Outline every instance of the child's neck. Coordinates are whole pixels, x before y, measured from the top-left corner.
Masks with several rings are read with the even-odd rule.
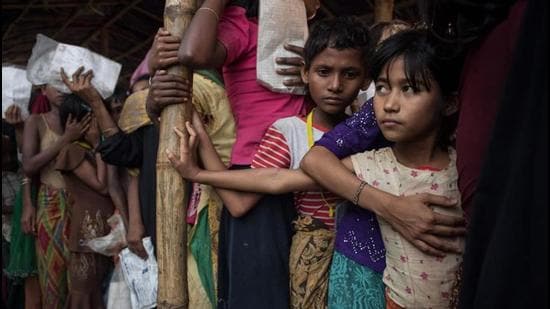
[[[404,143],[396,143],[392,148],[395,156],[398,162],[408,167],[413,168],[424,167],[429,166],[438,169],[443,169],[447,167],[449,163],[449,157],[447,152],[434,144],[433,140],[431,141],[427,141]]]
[[[331,129],[335,126],[342,121],[347,118],[347,116],[344,112],[336,114],[330,114],[326,113],[319,108],[316,107],[312,109],[313,115],[313,123],[317,125],[328,129]]]

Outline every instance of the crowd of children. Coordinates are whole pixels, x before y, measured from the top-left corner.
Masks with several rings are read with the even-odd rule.
[[[258,1],[232,1],[203,0],[181,40],[160,28],[149,52],[133,77],[128,93],[118,86],[111,97],[103,99],[92,84],[95,72],[83,67],[72,73],[60,69],[60,78],[72,93],[64,94],[50,84],[39,85],[29,107],[31,114],[24,122],[18,107],[12,106],[5,112],[2,131],[3,269],[14,286],[24,286],[24,294],[9,290],[12,308],[106,308],[105,289],[116,261],[92,250],[86,241],[110,234],[108,218],[119,213],[127,230],[126,247],[142,259],[149,258],[141,239],[148,236],[156,246],[156,164],[161,110],[172,104],[192,104],[193,116],[185,125],[188,135],[174,127],[181,145],[177,153],[166,151],[171,165],[192,185],[187,211],[188,240],[187,275],[190,308],[458,308],[462,283],[467,211],[463,210],[461,153],[454,148],[465,140],[456,131],[461,100],[460,76],[462,53],[449,58],[449,42],[441,38],[427,21],[414,26],[399,20],[368,25],[357,17],[337,17],[314,21],[304,47],[286,46],[297,55],[277,61],[294,66],[280,74],[290,74],[292,84],[306,87],[306,96],[273,92],[256,82],[258,26]],[[194,68],[193,83],[166,70],[177,63]],[[307,18],[314,16],[320,1],[305,0]],[[518,1],[512,12],[521,12],[525,1]],[[5,263],[4,247],[9,241],[9,263]],[[351,116],[348,109],[356,103],[359,110]]]

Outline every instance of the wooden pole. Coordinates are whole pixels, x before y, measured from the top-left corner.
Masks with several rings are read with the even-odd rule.
[[[392,0],[375,0],[374,15],[375,22],[391,21],[393,18],[394,1]]]
[[[187,308],[188,304],[187,275],[187,245],[186,210],[188,195],[184,182],[180,175],[170,165],[164,150],[168,149],[178,154],[179,141],[172,128],[177,127],[186,133],[184,122],[191,119],[191,109],[190,104],[179,104],[166,107],[161,114],[157,168],[156,220],[157,224],[157,259],[159,268],[157,305],[159,309],[176,308]],[[182,37],[185,30],[191,21],[194,12],[196,8],[196,0],[166,0],[164,15],[164,26],[172,35]],[[169,68],[168,73],[184,76],[192,82],[192,71],[180,65]]]

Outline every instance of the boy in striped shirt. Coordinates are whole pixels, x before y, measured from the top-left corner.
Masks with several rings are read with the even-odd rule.
[[[253,207],[262,195],[256,192],[275,194],[294,192],[294,199],[299,215],[294,224],[296,232],[292,240],[289,269],[290,274],[291,308],[325,308],[327,303],[328,273],[332,256],[334,235],[334,209],[340,198],[320,187],[298,169],[300,161],[312,145],[327,131],[346,118],[345,110],[355,99],[360,89],[365,90],[368,85],[366,74],[368,50],[371,46],[367,26],[354,17],[339,17],[318,22],[312,30],[304,48],[304,66],[302,70],[302,78],[309,91],[308,96],[316,105],[306,117],[294,116],[276,120],[265,134],[254,157],[251,170],[227,170],[218,158],[199,119],[194,115],[193,125],[186,123],[190,137],[188,142],[176,128],[176,132],[182,139],[179,159],[173,153],[168,153],[169,160],[182,176],[190,181],[208,184],[218,188],[218,193],[231,214],[236,217],[242,216]],[[205,169],[200,169],[194,161],[192,148],[198,145],[200,156]]]

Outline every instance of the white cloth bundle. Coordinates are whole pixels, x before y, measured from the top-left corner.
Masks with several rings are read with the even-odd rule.
[[[121,64],[118,63],[82,47],[60,43],[41,34],[38,34],[36,42],[33,48],[32,53],[27,65],[27,78],[32,84],[37,85],[48,84],[65,93],[70,93],[70,91],[63,83],[60,76],[60,70],[62,67],[69,77],[81,66],[84,66],[85,71],[92,69],[94,73],[92,84],[97,90],[104,100],[113,94],[121,69]]]
[[[26,73],[25,69],[14,65],[2,65],[2,116],[5,117],[5,113],[9,106],[14,104],[20,107],[21,112],[21,116],[24,121],[29,116],[28,107],[31,94],[32,84],[27,79]]]
[[[288,51],[284,48],[284,44],[287,43],[303,47],[308,35],[308,30],[305,6],[303,0],[260,0],[259,5],[259,16],[257,54],[257,82],[275,92],[298,94],[305,94],[305,87],[288,87],[283,84],[285,77],[276,73],[277,67],[284,67],[276,64],[276,57],[297,57],[294,53]]]

